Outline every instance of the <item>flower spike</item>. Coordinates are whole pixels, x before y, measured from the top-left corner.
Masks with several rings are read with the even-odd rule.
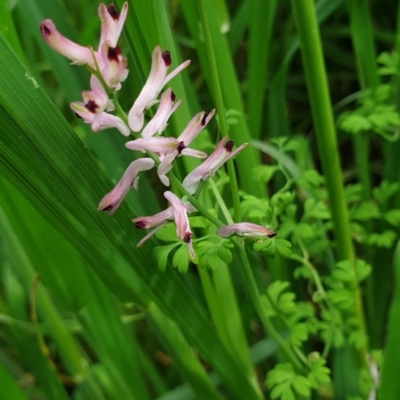
[[[54,23],[50,19],[46,19],[40,23],[40,30],[43,38],[46,43],[54,50],[72,61],[72,64],[83,65],[89,65],[93,69],[95,69],[95,64],[92,53],[91,49],[88,47],[81,46],[71,41],[59,33]]]
[[[142,171],[149,170],[154,166],[154,161],[149,158],[141,158],[132,162],[128,167],[124,173],[122,177],[112,191],[105,195],[99,203],[98,210],[101,211],[108,211],[108,215],[111,216],[118,208],[131,187],[133,187],[138,191],[138,182],[139,178],[138,174]]]
[[[222,237],[225,238],[235,234],[239,236],[250,237],[264,237],[271,238],[277,235],[275,232],[269,229],[259,225],[247,222],[243,222],[241,223],[236,223],[221,227],[217,229],[217,234]]]
[[[205,181],[215,173],[227,160],[234,156],[246,146],[247,146],[247,142],[243,144],[233,151],[232,151],[234,143],[233,140],[228,140],[228,137],[223,137],[220,141],[214,151],[202,164],[187,175],[182,183],[183,185],[190,194],[194,194],[200,181]]]
[[[170,52],[168,51],[161,52],[161,48],[156,46],[152,54],[152,62],[150,74],[144,86],[129,112],[128,117],[129,125],[133,132],[137,132],[141,130],[144,122],[144,111],[155,103],[158,95],[164,86],[176,75],[190,64],[190,59],[180,65],[169,74],[167,75],[168,68],[171,64]]]

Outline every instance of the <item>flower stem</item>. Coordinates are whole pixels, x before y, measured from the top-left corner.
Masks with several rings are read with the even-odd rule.
[[[244,246],[236,239],[231,239],[237,250],[242,266],[246,285],[257,313],[266,332],[273,338],[296,368],[300,371],[304,370],[304,368],[294,351],[289,345],[281,336],[274,326],[263,308],[260,295],[250,266]]]

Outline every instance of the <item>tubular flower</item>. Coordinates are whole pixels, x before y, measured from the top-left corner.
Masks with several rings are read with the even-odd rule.
[[[112,4],[106,8],[105,4],[100,4],[98,8],[98,15],[101,21],[101,26],[100,43],[99,47],[105,43],[108,43],[110,47],[116,47],[124,24],[127,16],[128,8],[128,4],[129,3],[125,2],[122,7],[120,14],[118,15],[114,5]]]
[[[192,233],[190,229],[190,226],[187,213],[187,207],[176,195],[169,191],[164,192],[164,196],[170,203],[174,211],[174,218],[176,226],[176,231],[177,237],[188,245],[189,253],[191,258],[194,259],[195,255],[191,238],[192,238]]]
[[[128,7],[128,3],[124,2],[120,17],[115,9],[114,4],[107,7],[101,3],[97,11],[102,23],[100,40],[98,50],[96,51],[89,47],[80,46],[66,38],[58,32],[53,22],[49,19],[41,22],[40,28],[43,38],[48,45],[58,52],[71,60],[73,64],[83,65],[87,65],[92,69],[96,71],[98,66],[100,73],[109,87],[118,90],[121,88],[120,82],[124,81],[128,74],[126,58],[122,56],[117,44],[124,23],[127,15]]]
[[[125,145],[128,149],[141,151],[143,152],[148,151],[160,154],[169,153],[174,151],[179,145],[179,141],[175,138],[153,137],[155,138],[145,139],[141,138],[125,143]]]
[[[111,111],[115,108],[103,89],[100,83],[96,77],[92,75],[90,83],[92,91],[87,91],[82,93],[83,101],[85,102],[73,102],[70,106],[77,116],[83,119],[85,123],[90,124],[93,131],[95,132],[113,127],[117,128],[124,136],[128,136],[130,132],[129,128],[126,125],[121,119],[113,115],[106,113],[104,110]]]
[[[259,225],[247,222],[243,222],[241,223],[236,223],[221,227],[217,229],[217,234],[224,238],[228,237],[234,234],[239,236],[250,237],[264,237],[271,238],[277,235],[275,232],[269,229]]]
[[[248,144],[246,143],[243,144],[233,151],[232,151],[234,143],[233,140],[228,140],[228,137],[223,137],[220,141],[214,151],[202,164],[187,175],[182,183],[185,188],[190,194],[194,194],[200,181],[205,181],[209,178],[229,159],[234,156]]]
[[[166,123],[172,114],[178,107],[181,103],[181,99],[175,102],[175,95],[170,88],[162,94],[160,101],[159,106],[155,115],[148,123],[142,132],[142,137],[146,139],[153,137],[156,134],[160,134],[164,131],[168,124]]]
[[[137,245],[137,247],[141,246],[145,241],[168,222],[174,220],[176,225],[176,231],[178,238],[188,244],[189,251],[191,258],[194,258],[194,252],[191,238],[192,234],[188,219],[187,214],[195,210],[193,206],[189,203],[184,203],[175,195],[171,192],[165,192],[164,195],[171,205],[166,209],[152,216],[138,217],[132,220],[136,228],[141,229],[146,229],[155,228],[147,234]]]
[[[154,161],[149,158],[142,158],[132,162],[128,167],[124,173],[122,177],[113,190],[104,196],[99,203],[98,208],[99,211],[108,211],[108,215],[111,216],[118,208],[131,187],[134,187],[136,191],[138,188],[139,172],[151,169],[154,165]]]
[[[120,82],[123,82],[127,77],[128,73],[126,57],[122,56],[121,52],[117,44],[124,24],[127,16],[128,8],[128,3],[124,2],[120,15],[119,16],[113,4],[108,7],[101,3],[98,8],[98,15],[101,21],[101,30],[99,46],[96,58],[100,72],[108,86],[118,91],[121,87]]]
[[[95,69],[95,65],[92,53],[92,50],[88,47],[81,46],[71,41],[59,33],[51,19],[47,19],[40,23],[40,30],[43,38],[46,43],[54,50],[72,61],[72,64],[83,65],[89,65],[93,69]]]
[[[99,50],[99,56],[97,57],[97,61],[100,72],[104,79],[108,87],[118,90],[121,88],[120,82],[123,82],[127,78],[129,71],[126,67],[127,65],[127,61],[126,57],[122,56],[120,49],[117,47],[111,47],[108,43],[104,43]]]
[[[170,73],[167,75],[168,68],[171,64],[170,52],[168,51],[161,52],[161,48],[156,46],[152,54],[152,62],[150,74],[144,86],[129,112],[128,117],[128,122],[132,131],[137,132],[141,130],[144,122],[144,110],[156,103],[156,98],[164,86],[176,75],[190,64],[190,59],[181,64]]]
[[[166,175],[172,168],[172,163],[177,156],[184,155],[200,158],[205,158],[207,155],[203,152],[191,149],[187,147],[207,125],[215,113],[215,108],[210,113],[200,112],[193,117],[179,137],[177,139],[180,143],[179,147],[175,151],[164,156],[160,164],[157,169],[157,172],[161,181],[165,186],[169,186],[169,180]]]
[[[140,229],[144,229],[155,228],[146,235],[146,236],[141,239],[137,245],[138,248],[159,229],[165,225],[169,221],[173,219],[174,215],[174,211],[172,205],[166,209],[152,216],[143,217],[139,217],[132,220],[136,228]]]

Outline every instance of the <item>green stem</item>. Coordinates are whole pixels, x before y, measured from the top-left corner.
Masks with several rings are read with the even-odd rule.
[[[337,248],[338,260],[349,260],[355,269],[355,258],[351,235],[347,208],[344,193],[343,181],[335,129],[329,93],[320,37],[315,12],[313,0],[292,0],[296,25],[301,45],[301,49],[308,90],[320,157],[329,197],[329,201],[332,217],[333,227]],[[365,336],[365,325],[360,292],[358,288],[354,292],[354,313],[361,331]],[[365,366],[367,348],[364,345],[358,352],[360,365]]]
[[[275,328],[266,313],[263,307],[258,289],[247,256],[244,246],[236,239],[231,239],[237,250],[242,266],[245,279],[245,283],[257,313],[266,332],[273,338],[296,368],[300,371],[305,370],[295,353],[286,341],[281,336]]]

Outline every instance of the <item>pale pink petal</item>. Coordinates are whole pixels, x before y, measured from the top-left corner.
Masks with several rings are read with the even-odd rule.
[[[74,102],[69,105],[79,118],[82,118],[84,122],[91,125],[92,130],[96,132],[102,130],[113,127],[119,130],[121,134],[125,136],[129,136],[130,131],[126,124],[119,118],[110,114],[104,112],[96,113],[91,112],[84,103],[80,102]]]
[[[185,147],[189,145],[206,126],[211,119],[215,113],[215,108],[209,114],[203,111],[195,115],[190,121],[187,125],[184,130],[181,134],[178,139],[184,143]]]
[[[120,49],[117,47],[112,47],[107,44],[109,43],[104,43],[100,49],[100,56],[98,60],[99,68],[102,75],[105,81],[110,88],[114,88],[115,90],[119,90],[121,86],[119,82],[123,82],[127,78],[129,71],[126,67],[127,65],[127,61],[126,57],[122,56]]]
[[[130,132],[129,128],[128,127],[120,118],[110,114],[103,112],[97,117],[95,128],[92,123],[92,129],[95,131],[102,130],[113,127],[119,130],[121,134],[125,136],[129,136]]]
[[[190,156],[196,158],[206,158],[207,156],[207,154],[201,151],[189,148],[183,148],[180,154],[183,155]]]
[[[169,191],[164,192],[164,197],[169,201],[172,206],[174,210],[174,218],[176,226],[176,231],[177,237],[188,245],[189,250],[191,258],[194,258],[194,254],[193,247],[191,239],[192,238],[192,234],[187,213],[187,208],[177,196]]]
[[[142,151],[148,151],[156,153],[163,153],[165,154],[173,152],[176,150],[179,144],[178,140],[175,138],[153,137],[155,138],[145,139],[141,138],[125,143],[125,145],[128,149]]]
[[[165,223],[173,218],[174,214],[174,211],[172,207],[168,207],[168,208],[152,216],[138,217],[132,220],[133,224],[134,223],[136,228],[141,229],[146,229],[153,228],[160,225]]]
[[[190,65],[191,61],[192,60],[187,60],[181,64],[176,68],[169,74],[166,76],[162,83],[162,87],[163,87],[172,79],[179,73],[184,69]]]
[[[102,93],[108,98],[107,94],[104,89],[100,81],[95,75],[91,75],[90,82],[90,86],[92,91]],[[114,111],[115,108],[114,105],[110,99],[108,99],[105,109],[107,111]]]
[[[59,33],[56,28],[52,20],[48,19],[40,22],[40,28],[42,36],[46,43],[54,50],[72,61],[73,64],[84,65],[88,64],[91,68],[95,69],[95,65],[92,53],[89,47],[81,46],[71,41]]]
[[[239,236],[252,237],[266,237],[271,238],[277,235],[275,232],[265,227],[251,223],[247,222],[243,222],[241,223],[236,223],[221,227],[217,229],[217,234],[222,237],[228,237],[234,234]]]
[[[100,4],[98,8],[98,15],[101,20],[102,25],[101,28],[100,44],[99,47],[105,43],[107,43],[112,47],[116,47],[124,24],[127,16],[128,8],[128,4],[129,3],[125,2],[122,7],[120,15],[119,16],[116,10],[114,4],[112,4],[106,8],[105,4]]]
[[[128,119],[130,128],[135,132],[141,131],[144,120],[144,111],[151,106],[166,83],[174,76],[189,64],[188,62],[182,64],[178,67],[169,75],[168,74],[169,79],[166,79],[167,70],[171,63],[170,51],[161,52],[161,47],[156,46],[152,54],[152,62],[150,74],[144,86],[129,112]]]
[[[175,104],[175,95],[170,88],[162,94],[160,101],[159,106],[156,113],[143,130],[142,135],[143,138],[149,138],[153,137],[156,133],[160,134],[166,129],[168,119],[181,103],[181,100],[178,100]]]
[[[182,183],[186,190],[191,194],[195,193],[198,185],[201,180],[205,181],[210,177],[229,159],[235,155],[247,145],[247,143],[243,144],[233,151],[232,150],[234,142],[226,137],[221,139],[213,153],[198,167],[193,170],[187,175]]]
[[[149,158],[142,158],[132,162],[128,167],[120,180],[117,184],[112,191],[105,195],[99,203],[98,210],[101,211],[109,211],[108,215],[111,216],[117,209],[121,203],[131,187],[135,187],[137,191],[137,184],[138,176],[139,172],[151,169],[154,165],[154,161]]]

